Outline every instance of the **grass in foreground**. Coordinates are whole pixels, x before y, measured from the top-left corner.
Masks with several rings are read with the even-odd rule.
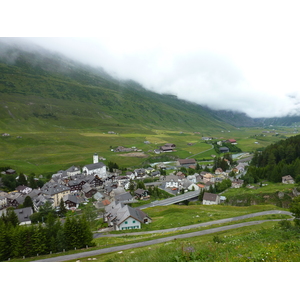
[[[101,255],[88,258],[80,259],[80,261],[117,262],[220,262],[296,262],[300,261],[300,236],[299,231],[285,230],[280,229],[277,222],[270,222],[262,224],[226,231],[216,234],[211,234],[204,236],[191,238],[184,240],[175,240],[161,244],[153,245],[150,247],[144,247],[136,249]]]
[[[178,227],[222,219],[258,212],[270,210],[278,210],[279,208],[273,205],[266,205],[246,206],[242,207],[221,205],[203,205],[191,204],[187,206],[183,205],[159,206],[151,208],[148,208],[144,210],[152,219],[152,223],[147,225],[143,226],[142,230],[155,230]]]

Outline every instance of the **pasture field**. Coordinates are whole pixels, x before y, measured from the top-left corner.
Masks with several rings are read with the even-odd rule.
[[[37,175],[53,173],[73,165],[82,166],[92,162],[92,153],[97,153],[108,161],[113,161],[121,167],[139,167],[148,162],[158,160],[169,160],[170,155],[173,159],[180,158],[186,158],[191,156],[198,160],[207,159],[212,159],[211,155],[216,154],[210,145],[201,140],[201,136],[212,136],[219,139],[236,138],[239,146],[243,151],[253,151],[258,148],[266,146],[280,139],[282,135],[260,137],[259,144],[255,144],[253,136],[261,134],[263,128],[246,128],[233,130],[229,132],[222,132],[218,130],[197,134],[193,132],[151,129],[143,127],[138,128],[131,126],[102,126],[98,128],[71,129],[63,126],[51,126],[47,127],[45,123],[35,125],[29,122],[24,127],[17,124],[9,130],[0,128],[0,132],[10,133],[9,137],[0,136],[0,166],[9,166],[18,172],[33,173]],[[124,155],[110,151],[118,146],[135,147],[142,150],[140,157]],[[162,155],[155,155],[153,151],[166,143],[176,143],[176,151]],[[285,133],[289,130],[289,136],[294,134],[292,128],[283,128],[276,131]],[[108,134],[108,131],[113,131],[117,134]],[[149,141],[150,145],[143,142]]]
[[[144,209],[145,213],[146,213],[152,218],[153,222],[149,224],[143,226],[142,230],[155,230],[171,228],[201,223],[244,215],[252,213],[270,210],[278,210],[278,207],[271,205],[265,205],[247,206],[239,207],[235,206],[217,205],[201,205],[190,203],[188,206],[184,205],[180,205],[160,206]]]

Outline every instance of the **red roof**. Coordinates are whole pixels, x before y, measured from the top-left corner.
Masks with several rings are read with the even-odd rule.
[[[103,200],[102,203],[105,207],[106,206],[110,204],[111,202],[108,200]]]

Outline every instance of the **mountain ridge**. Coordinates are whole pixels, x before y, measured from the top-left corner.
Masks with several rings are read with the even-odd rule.
[[[4,129],[14,125],[12,121],[21,123],[29,122],[46,126],[50,124],[57,126],[66,126],[82,128],[86,127],[119,124],[119,126],[144,126],[152,128],[164,128],[180,130],[196,130],[200,127],[205,129],[214,128],[229,130],[233,127],[269,125],[275,123],[279,125],[283,120],[285,125],[290,125],[299,119],[300,117],[286,118],[254,119],[249,117],[244,113],[228,111],[217,111],[195,103],[166,94],[161,94],[148,90],[138,83],[132,80],[119,80],[108,74],[101,68],[96,68],[77,62],[57,53],[38,47],[31,49],[29,45],[19,47],[14,44],[6,44],[0,41],[0,98],[3,108],[0,113],[0,126]]]

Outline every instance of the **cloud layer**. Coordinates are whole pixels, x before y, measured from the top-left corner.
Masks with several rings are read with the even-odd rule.
[[[133,79],[149,89],[162,93],[172,93],[181,98],[218,109],[227,109],[243,111],[252,117],[266,117],[283,116],[289,114],[300,114],[300,90],[298,72],[300,68],[300,46],[297,40],[298,17],[296,4],[291,1],[239,1],[229,0],[225,1],[187,1],[183,4],[166,1],[138,2],[134,1],[102,3],[97,17],[96,11],[89,10],[87,15],[82,14],[79,24],[71,21],[74,29],[69,36],[74,36],[75,31],[86,37],[30,38],[25,39],[51,50],[54,50],[93,66],[102,66],[108,73],[123,79]],[[59,33],[60,26],[54,33]],[[64,22],[68,21],[68,14]]]

